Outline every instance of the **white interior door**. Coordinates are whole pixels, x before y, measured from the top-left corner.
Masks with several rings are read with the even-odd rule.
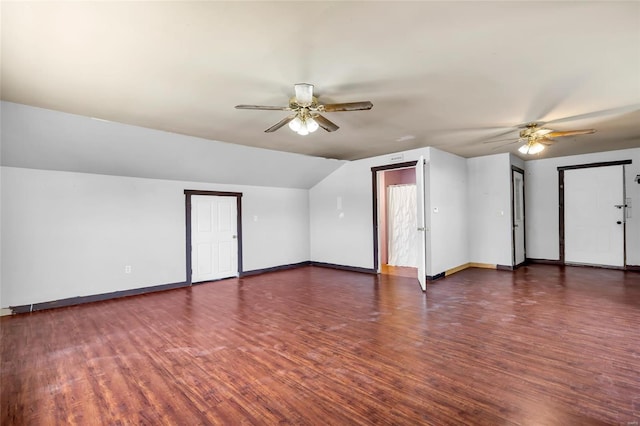
[[[417,245],[417,268],[418,280],[423,291],[426,291],[426,235],[425,200],[424,192],[425,186],[425,163],[422,155],[415,166],[416,178],[416,203],[417,235],[418,242]]]
[[[512,205],[513,228],[514,266],[522,264],[525,260],[525,248],[524,197],[524,174],[516,170],[512,170],[513,190],[513,207]]]
[[[191,199],[191,229],[192,283],[231,277],[238,275],[237,243],[237,209],[235,197],[193,195]]]
[[[565,262],[570,263],[613,266],[624,266],[624,198],[624,168],[621,164],[614,166],[607,166],[564,170],[564,224],[565,246]]]

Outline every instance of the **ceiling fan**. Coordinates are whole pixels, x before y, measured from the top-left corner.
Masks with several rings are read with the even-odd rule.
[[[595,133],[596,129],[589,129],[562,131],[558,131],[545,127],[541,127],[546,123],[538,122],[531,122],[517,127],[520,129],[518,139],[514,141],[511,139],[491,140],[483,143],[494,143],[508,140],[512,141],[496,148],[516,143],[524,143],[518,150],[521,154],[537,154],[544,150],[546,146],[549,146],[557,142],[554,138],[582,135]]]
[[[556,142],[553,138],[590,134],[595,133],[596,129],[590,129],[563,131],[557,131],[543,127],[540,127],[542,123],[529,123],[519,132],[520,138],[517,142],[523,141],[525,143],[519,148],[519,152],[523,154],[536,154],[544,150],[546,146],[549,146]]]
[[[313,85],[305,83],[294,84],[295,92],[295,96],[289,99],[289,106],[283,106],[236,105],[235,109],[264,110],[272,110],[291,111],[291,114],[264,131],[268,133],[273,132],[288,124],[290,129],[301,135],[306,135],[315,131],[320,127],[329,132],[335,131],[340,127],[319,113],[332,112],[370,110],[373,105],[370,101],[344,103],[324,104],[319,103],[317,98],[313,94]]]

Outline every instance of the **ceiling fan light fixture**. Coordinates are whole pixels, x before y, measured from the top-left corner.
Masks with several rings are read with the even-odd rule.
[[[297,103],[302,106],[310,106],[313,102],[313,90],[314,86],[310,84],[304,83],[300,83],[295,85],[295,98]]]
[[[291,130],[295,132],[298,132],[302,126],[302,121],[299,116],[297,116],[292,120],[290,121],[288,125]]]
[[[298,112],[294,119],[289,122],[289,128],[300,135],[304,136],[316,131],[319,127],[319,125],[314,118],[310,115],[306,109],[302,109],[302,110]]]
[[[528,154],[532,155],[537,154],[544,150],[545,149],[544,145],[536,141],[527,141],[527,143],[526,143],[519,148],[519,152],[523,154]]]
[[[306,124],[307,130],[311,133],[316,131],[319,127],[319,124],[311,117],[309,117],[305,120]]]
[[[306,135],[309,133],[317,131],[320,127],[329,132],[333,132],[339,129],[339,126],[320,114],[327,112],[357,111],[370,110],[374,105],[369,101],[326,104],[319,103],[317,98],[313,94],[314,86],[306,83],[299,83],[294,85],[295,92],[295,96],[289,98],[289,102],[288,106],[255,105],[247,104],[236,105],[235,109],[254,110],[285,111],[290,111],[290,115],[265,130],[265,133],[272,133],[288,124],[289,128],[293,131],[301,135]]]

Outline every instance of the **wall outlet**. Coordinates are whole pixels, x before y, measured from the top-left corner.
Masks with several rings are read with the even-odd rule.
[[[125,274],[131,274],[132,272],[132,266],[130,265],[126,265],[124,269]]]

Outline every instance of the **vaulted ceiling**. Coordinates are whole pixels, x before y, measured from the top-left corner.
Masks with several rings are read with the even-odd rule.
[[[640,146],[640,2],[319,2],[181,2],[3,2],[1,13],[2,32],[1,95],[7,101],[224,142],[337,159],[356,159],[430,145],[466,157],[517,151],[518,126],[533,121],[552,122],[547,126],[556,130],[595,128],[596,134],[562,138],[537,157],[547,157],[627,148]],[[335,132],[320,131],[301,137],[285,127],[271,134],[263,131],[286,116],[284,111],[246,111],[234,109],[237,104],[286,105],[296,82],[312,83],[321,102],[332,103],[370,100],[374,106],[370,111],[326,113],[341,128]]]

